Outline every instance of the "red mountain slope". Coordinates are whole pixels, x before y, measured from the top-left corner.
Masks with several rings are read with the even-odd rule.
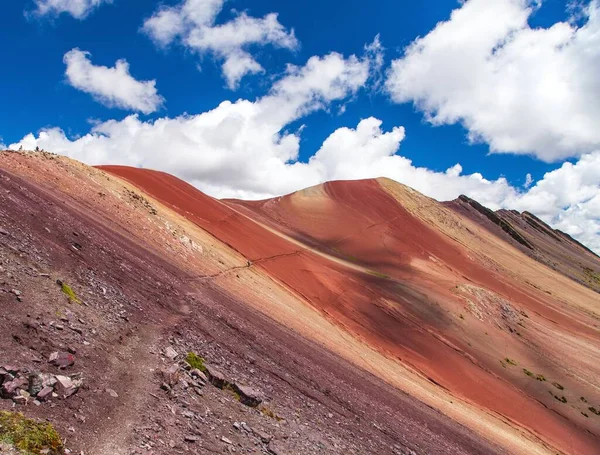
[[[598,417],[588,413],[586,403],[600,401],[593,378],[600,375],[597,355],[600,345],[597,294],[529,258],[501,238],[466,218],[406,188],[389,181],[332,182],[284,197],[260,202],[216,201],[170,175],[152,171],[106,166],[104,170],[124,178],[232,248],[275,279],[347,333],[397,364],[398,371],[409,371],[430,381],[427,386],[417,380],[413,385],[400,384],[396,372],[370,367],[382,378],[428,402],[487,437],[515,451],[558,449],[570,453],[595,453],[600,446]],[[450,394],[450,403],[440,404],[439,398]],[[506,422],[520,434],[503,428]]]

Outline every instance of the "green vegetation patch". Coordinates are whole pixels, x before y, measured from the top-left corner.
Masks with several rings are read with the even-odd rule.
[[[585,275],[588,281],[600,285],[600,273],[596,272],[592,269],[585,266],[584,271]]]
[[[553,386],[560,390],[564,390],[564,385],[563,387],[560,383],[556,382],[552,382]]]
[[[517,364],[517,362],[507,357],[507,358],[504,359],[505,362],[510,365],[516,366]]]
[[[185,360],[192,368],[197,369],[205,373],[207,372],[207,369],[204,363],[205,363],[205,359],[199,356],[193,352],[189,352],[186,357]]]
[[[559,397],[557,395],[553,395],[556,400],[561,402],[563,403],[567,403],[567,399],[563,396]]]
[[[24,452],[27,455],[33,454],[37,455],[43,453],[51,455],[60,455],[64,454],[62,441],[59,435],[51,424],[38,422],[24,417],[23,414],[4,411],[0,411],[0,441],[10,444]]]
[[[264,406],[260,408],[260,412],[264,415],[273,419],[280,421],[284,420],[283,418],[279,416],[271,409],[265,406]]]
[[[81,304],[82,303],[73,290],[69,285],[59,280],[57,280],[57,285],[58,283],[61,287],[62,292],[68,297],[70,302],[75,302],[73,303]]]
[[[525,368],[523,368],[523,372],[528,376],[533,378],[541,382],[547,381],[546,380],[546,378],[541,374],[536,374],[530,371]]]

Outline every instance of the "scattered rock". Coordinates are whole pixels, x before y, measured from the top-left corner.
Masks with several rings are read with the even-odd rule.
[[[194,378],[199,379],[205,383],[208,382],[208,378],[207,377],[203,372],[198,369],[193,369],[190,371],[190,375]]]
[[[54,390],[53,387],[47,386],[46,385],[37,395],[37,399],[44,401],[51,397],[52,394]]]
[[[66,368],[73,365],[75,363],[75,359],[73,355],[67,352],[53,352],[50,356],[48,362],[62,369]]]
[[[229,445],[232,445],[233,443],[233,442],[224,436],[222,436],[221,439],[221,441]]]
[[[273,440],[269,443],[267,450],[268,449],[269,454],[276,455],[290,455],[290,451],[289,453],[282,445],[279,441]]]
[[[3,383],[1,391],[4,398],[13,398],[18,395],[20,389],[27,389],[29,382],[26,378],[21,377],[8,381],[6,381]]]
[[[164,353],[166,357],[170,359],[170,360],[174,360],[179,354],[174,349],[169,346],[169,347],[166,348]]]
[[[264,443],[266,444],[270,443],[273,437],[270,435],[260,430],[258,430],[252,429],[252,433]]]
[[[184,441],[190,443],[195,443],[199,441],[200,439],[200,437],[192,435],[187,435],[184,437]]]
[[[242,385],[236,384],[231,384],[233,389],[240,397],[240,402],[250,407],[256,407],[262,402],[262,398],[260,393],[256,390],[250,387]]]
[[[206,365],[206,372],[209,380],[216,388],[223,389],[228,383],[225,377],[219,370],[212,366]]]
[[[11,374],[16,374],[20,372],[20,368],[17,367],[12,365],[4,365],[4,367],[3,367],[5,371]]]
[[[170,388],[176,385],[179,381],[180,376],[179,367],[177,364],[173,364],[172,366],[164,368],[161,371],[162,376],[167,386]]]
[[[108,388],[105,390],[111,397],[116,398],[118,398],[118,396],[117,392],[112,389]]]
[[[82,383],[83,382],[79,379],[74,380],[67,376],[57,375],[56,377],[57,381],[56,390],[59,395],[64,399],[69,397],[77,392]]]

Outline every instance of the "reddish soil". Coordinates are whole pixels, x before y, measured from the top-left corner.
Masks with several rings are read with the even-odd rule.
[[[161,232],[152,219],[164,215],[162,207],[154,216],[139,210],[139,194],[129,203],[126,189],[82,165],[58,163],[52,157],[12,154],[0,160],[0,306],[3,316],[0,320],[0,364],[10,363],[31,371],[59,371],[45,362],[50,352],[72,348],[77,361],[66,373],[82,373],[85,386],[70,399],[18,407],[29,416],[50,419],[66,437],[69,448],[94,455],[201,453],[228,453],[232,444],[239,453],[377,453],[386,454],[503,453],[502,449],[434,410],[258,312],[211,280],[193,281],[171,250],[154,242]],[[349,276],[341,265],[331,266],[312,252],[293,253],[298,247],[270,233],[224,205],[163,174],[127,171],[127,179],[140,178],[139,184],[162,201],[239,250],[270,273],[286,277],[296,288],[303,289],[305,279],[315,305],[329,300],[331,281],[342,290],[348,278],[363,283],[365,278]],[[193,349],[227,374],[260,389],[266,394],[269,407],[286,420],[280,421],[246,407],[216,388],[204,387],[202,397],[181,385],[165,394],[157,370],[171,363],[160,354],[168,345],[183,353]],[[245,422],[274,439],[269,443],[233,427],[233,422]],[[69,303],[54,280],[68,282],[85,304]],[[184,435],[198,435],[196,443],[184,442]],[[12,401],[0,400],[3,409],[12,407]],[[10,290],[21,290],[21,302]],[[309,280],[311,269],[320,280]],[[117,392],[116,398],[106,392],[107,387]],[[70,330],[70,325],[81,327],[81,332]],[[140,225],[142,217],[152,220]]]
[[[237,201],[220,202],[201,193],[189,185],[165,173],[122,167],[106,166],[102,169],[128,180],[156,199],[179,213],[234,249],[308,301],[332,320],[386,354],[414,367],[458,397],[506,417],[564,452],[575,453],[597,453],[600,446],[599,432],[590,433],[578,423],[550,409],[529,394],[528,385],[522,387],[522,381],[508,381],[491,372],[490,360],[482,357],[463,339],[457,336],[457,323],[450,310],[458,299],[451,291],[456,283],[470,283],[516,302],[527,311],[537,314],[540,320],[552,320],[565,331],[597,343],[600,336],[598,330],[559,308],[541,292],[523,288],[471,259],[465,249],[409,213],[374,181],[350,182],[334,182],[324,185],[319,196],[299,195],[308,199],[298,205],[293,196],[252,203]],[[434,276],[414,266],[415,261],[431,261],[438,265]],[[306,246],[287,240],[286,235]]]

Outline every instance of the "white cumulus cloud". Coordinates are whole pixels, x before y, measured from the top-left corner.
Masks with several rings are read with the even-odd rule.
[[[290,124],[317,110],[327,109],[348,101],[377,74],[378,62],[367,49],[366,56],[345,58],[337,53],[312,58],[302,67],[290,66],[284,76],[275,83],[268,94],[254,101],[241,99],[235,102],[224,102],[212,110],[198,114],[142,122],[136,114],[95,125],[90,132],[82,137],[71,139],[59,128],[44,129],[36,135],[30,134],[9,148],[33,149],[37,146],[92,164],[120,164],[158,169],[178,175],[212,196],[256,199],[279,195],[333,179],[354,179],[386,176],[403,183],[439,200],[448,200],[465,193],[493,209],[504,207],[531,211],[553,225],[573,235],[596,251],[600,251],[600,151],[584,155],[575,164],[567,163],[547,174],[528,189],[512,187],[504,178],[490,180],[478,173],[464,174],[460,163],[440,173],[417,165],[400,155],[400,145],[405,136],[405,129],[400,125],[384,131],[381,120],[371,117],[360,120],[356,126],[340,128],[332,132],[308,162],[299,161],[301,130],[289,131]]]
[[[440,23],[424,37],[417,38],[406,48],[403,56],[393,62],[387,76],[386,87],[393,100],[400,103],[411,102],[425,114],[427,120],[435,125],[461,123],[468,130],[470,140],[487,142],[492,152],[504,152],[533,155],[548,162],[586,154],[600,148],[600,103],[591,101],[600,99],[600,7],[597,0],[593,0],[582,10],[585,14],[583,25],[577,26],[574,21],[557,23],[547,28],[531,28],[528,23],[529,16],[543,3],[538,0],[468,0],[453,12],[448,20]]]
[[[157,93],[155,80],[139,81],[132,77],[129,71],[129,65],[125,59],[117,60],[115,67],[97,66],[90,61],[90,53],[75,48],[65,54],[63,60],[67,67],[66,74],[69,84],[77,89],[90,94],[97,100],[108,107],[115,107],[137,111],[147,114],[154,112],[160,108],[164,102],[164,98]]]
[[[222,62],[222,70],[229,88],[236,89],[244,75],[264,72],[263,68],[250,53],[250,48],[269,45],[281,48],[294,49],[299,46],[293,30],[289,31],[279,22],[277,14],[271,13],[261,18],[255,18],[243,12],[237,13],[233,19],[221,24],[216,24],[216,20],[223,7],[226,0],[185,0],[174,6],[160,8],[144,22],[142,29],[148,35],[161,47],[177,42],[201,55],[210,54]]]
[[[38,16],[57,16],[63,13],[67,13],[77,19],[83,19],[89,15],[92,11],[104,3],[112,3],[113,0],[34,0],[36,7],[33,13]]]

